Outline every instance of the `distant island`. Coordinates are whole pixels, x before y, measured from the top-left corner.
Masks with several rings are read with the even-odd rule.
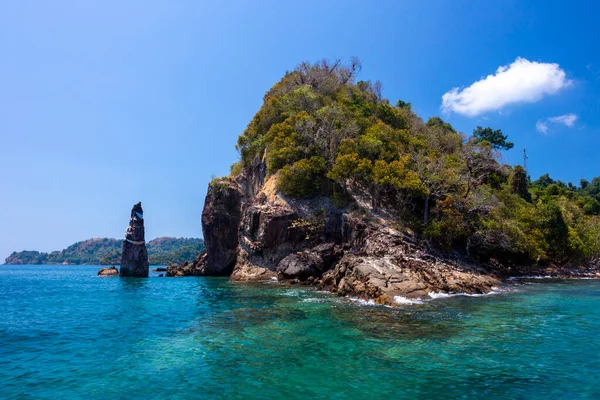
[[[5,260],[5,264],[17,265],[32,264],[69,264],[78,265],[85,264],[118,265],[121,259],[122,239],[104,238],[94,238],[78,242],[63,250],[47,253],[36,251],[28,251],[14,252]],[[203,240],[196,238],[160,237],[147,242],[149,261],[151,265],[166,265],[172,263],[182,263],[192,260],[205,249]]]

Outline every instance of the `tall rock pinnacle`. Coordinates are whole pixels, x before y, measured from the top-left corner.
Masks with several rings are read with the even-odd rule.
[[[141,201],[133,206],[130,220],[123,243],[120,273],[121,277],[148,277],[149,267],[148,256],[145,241],[143,211],[141,205]]]

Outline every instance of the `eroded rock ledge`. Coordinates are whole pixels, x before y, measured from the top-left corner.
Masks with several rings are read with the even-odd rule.
[[[224,178],[213,181],[209,186],[202,215],[202,223],[206,252],[198,256],[194,262],[168,267],[166,276],[229,276],[232,281],[244,282],[276,279],[286,282],[314,285],[340,294],[370,299],[382,304],[395,305],[397,297],[416,298],[425,296],[430,292],[463,293],[486,293],[502,283],[500,278],[482,267],[467,262],[457,257],[448,257],[422,247],[406,234],[393,229],[388,221],[371,213],[343,210],[334,207],[329,199],[323,198],[301,201],[291,201],[276,190],[277,175],[265,179],[264,164],[256,161],[254,166],[235,178]]]

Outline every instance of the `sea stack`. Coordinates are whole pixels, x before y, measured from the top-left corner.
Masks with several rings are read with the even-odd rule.
[[[149,267],[148,256],[145,241],[144,223],[143,212],[140,202],[133,206],[130,220],[123,243],[120,273],[120,277],[148,277]]]

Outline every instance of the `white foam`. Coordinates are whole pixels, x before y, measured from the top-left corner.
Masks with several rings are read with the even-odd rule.
[[[533,280],[554,279],[561,280],[565,279],[582,280],[590,280],[600,279],[600,277],[588,276],[578,276],[574,275],[568,276],[551,276],[547,275],[545,276],[518,276],[510,277],[506,280],[518,280],[529,279]]]
[[[457,296],[458,294],[451,293],[435,292],[431,291],[433,292],[428,292],[428,296],[432,299],[449,298],[447,297]]]
[[[307,299],[302,299],[301,302],[312,303],[323,303],[328,301],[328,299],[318,298],[305,298]]]
[[[428,296],[432,299],[430,300],[440,299],[458,296],[475,297],[481,297],[498,294],[503,292],[507,290],[496,287],[491,287],[491,291],[487,293],[463,293],[465,292],[457,293],[432,292],[428,292]]]
[[[265,284],[270,285],[274,284],[278,284],[280,283],[277,277],[272,277],[268,280],[261,281]]]
[[[301,297],[304,293],[305,295],[306,291],[295,289],[290,289],[292,290],[287,290],[282,293],[283,296],[290,297]]]
[[[482,293],[478,294],[472,293],[463,293],[457,294],[461,296],[472,297],[483,297],[493,295],[499,293],[497,292],[492,291],[488,293]]]
[[[529,279],[553,279],[554,277],[548,275],[546,276],[521,276],[509,277],[508,280],[512,280]]]
[[[410,305],[418,304],[422,304],[424,303],[422,300],[418,299],[411,299],[401,296],[394,296],[394,300],[397,304]]]
[[[427,293],[429,298],[409,298],[401,296],[394,296],[395,303],[401,305],[417,305],[424,304],[427,302],[438,299],[443,299],[457,296],[474,297],[481,297],[499,294],[508,291],[513,291],[511,289],[495,287],[491,287],[491,291],[487,293],[457,293],[431,292]],[[346,298],[361,305],[369,306],[378,305],[373,299],[366,300],[356,297],[348,297]],[[302,300],[306,302],[317,302],[318,299],[308,299]]]
[[[376,305],[375,301],[372,299],[365,300],[360,298],[353,297],[349,297],[349,299],[362,305]]]

